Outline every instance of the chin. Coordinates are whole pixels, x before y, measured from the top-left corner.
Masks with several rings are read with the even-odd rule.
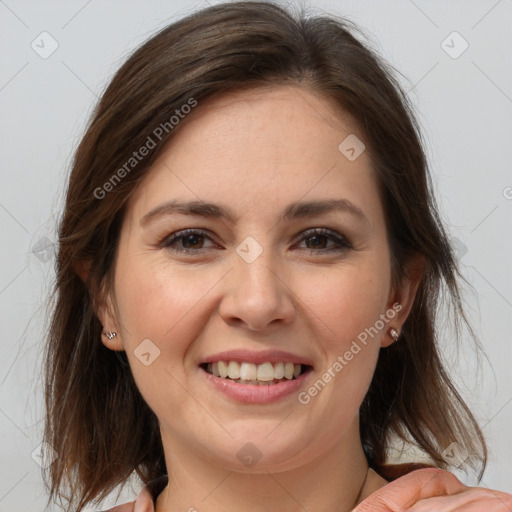
[[[273,439],[268,434],[268,430],[258,436],[242,435],[237,436],[229,443],[212,450],[212,446],[205,446],[209,451],[206,457],[211,463],[222,466],[228,470],[251,474],[280,472],[290,470],[305,463],[305,446],[309,451],[313,450],[309,438],[297,439],[281,433]]]

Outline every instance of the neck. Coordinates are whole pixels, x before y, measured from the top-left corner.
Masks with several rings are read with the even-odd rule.
[[[348,512],[373,492],[387,483],[369,468],[361,445],[358,422],[355,421],[342,438],[316,457],[304,463],[279,472],[270,471],[243,473],[219,466],[186,449],[170,433],[162,429],[162,437],[169,476],[169,482],[156,501],[156,512],[200,511],[206,509],[210,512],[223,512],[242,509],[247,512],[266,512],[271,509],[286,512],[302,512],[309,509],[318,512]]]

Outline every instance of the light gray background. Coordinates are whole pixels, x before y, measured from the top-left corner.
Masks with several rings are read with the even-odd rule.
[[[40,374],[43,329],[45,325],[44,299],[53,276],[52,245],[70,161],[91,110],[108,81],[130,51],[164,25],[208,3],[185,1],[55,1],[37,2],[0,0],[0,27],[2,50],[0,77],[1,134],[2,143],[0,205],[1,248],[0,277],[1,350],[0,355],[0,512],[42,510],[46,499],[39,466],[31,456],[40,443],[43,413]],[[490,458],[483,485],[512,492],[512,435],[511,337],[512,323],[512,244],[510,235],[512,224],[512,79],[511,62],[512,38],[512,0],[455,1],[312,1],[315,9],[346,16],[359,23],[373,40],[379,52],[408,78],[402,81],[419,112],[442,213],[457,247],[465,275],[477,293],[467,294],[470,316],[487,354],[478,371],[473,350],[446,347],[446,354],[463,394],[480,420],[490,445]],[[44,60],[30,46],[44,30],[58,42],[58,49]],[[128,486],[117,503],[127,501],[139,488],[136,482],[133,490]],[[469,45],[465,52],[454,58],[465,42],[450,34],[456,30]],[[115,504],[114,498],[99,506],[104,509]]]

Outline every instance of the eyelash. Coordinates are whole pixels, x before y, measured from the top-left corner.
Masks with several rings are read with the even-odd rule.
[[[315,236],[323,236],[336,243],[338,247],[333,247],[319,250],[311,249],[304,249],[311,253],[318,253],[345,252],[353,248],[352,244],[344,237],[324,228],[313,228],[305,232],[299,242],[306,240]],[[200,235],[212,240],[204,231],[196,229],[186,229],[175,233],[170,236],[166,236],[160,243],[160,246],[169,250],[176,252],[188,254],[196,254],[203,251],[205,249],[197,249],[179,248],[175,245],[176,241],[183,239],[187,236],[192,235]]]

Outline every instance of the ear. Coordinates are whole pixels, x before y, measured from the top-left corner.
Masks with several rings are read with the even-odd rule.
[[[392,287],[388,302],[388,310],[392,310],[396,312],[396,316],[389,322],[388,330],[384,335],[381,341],[381,347],[387,347],[396,341],[389,335],[389,329],[393,328],[400,334],[402,327],[406,320],[413,306],[417,291],[424,274],[425,264],[425,258],[421,255],[416,255],[407,265],[403,276],[397,286]]]
[[[108,348],[115,351],[124,351],[124,346],[119,327],[118,316],[114,307],[112,297],[110,292],[101,296],[105,298],[100,299],[100,302],[96,308],[96,313],[102,325],[101,342]],[[104,333],[106,331],[111,331],[116,333],[115,337],[111,339],[107,338]]]
[[[113,306],[113,301],[109,292],[105,294],[103,290],[101,294],[103,298],[98,305],[95,305],[96,314],[102,325],[102,329],[101,340],[104,345],[111,350],[120,351],[124,350],[124,346],[121,339],[119,325],[117,319],[117,315]],[[79,262],[74,267],[75,271],[86,285],[87,286],[89,281],[91,262],[88,260]],[[116,332],[116,336],[110,340],[103,334],[106,331],[111,331]]]

